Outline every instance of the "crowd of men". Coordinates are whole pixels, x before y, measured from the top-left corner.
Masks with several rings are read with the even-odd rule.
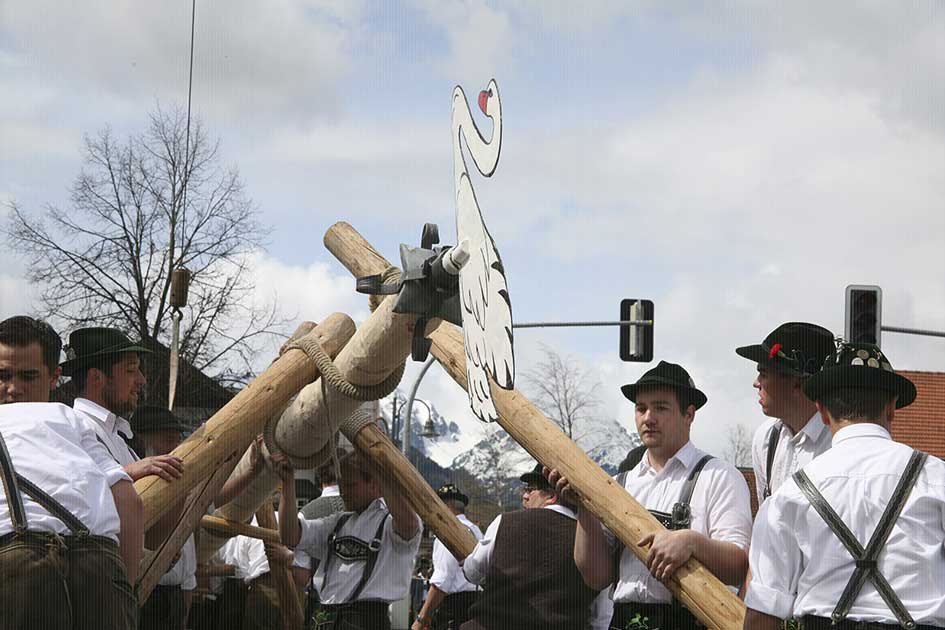
[[[765,420],[754,436],[752,452],[760,509],[753,523],[747,482],[735,467],[700,450],[690,439],[692,423],[708,399],[684,367],[663,361],[621,391],[633,403],[636,430],[644,445],[629,454],[615,480],[666,527],[635,542],[646,551],[642,561],[606,528],[559,471],[540,466],[523,476],[523,510],[500,514],[483,532],[464,515],[470,499],[452,483],[438,489],[439,496],[479,541],[470,555],[458,561],[436,540],[429,589],[411,629],[481,630],[676,630],[702,627],[666,586],[677,570],[693,557],[746,601],[745,628],[767,630],[790,618],[809,628],[945,628],[945,463],[891,440],[895,411],[914,402],[916,389],[875,345],[836,342],[829,330],[805,322],[778,325],[761,343],[735,349],[758,368],[754,383]],[[177,479],[186,464],[171,454],[184,429],[169,410],[137,405],[145,382],[139,359],[147,350],[114,329],[90,328],[73,331],[60,365],[61,339],[47,324],[25,316],[0,321],[0,574],[0,628],[182,628],[188,613],[197,560],[192,537],[146,601],[139,602],[135,588],[142,551],[160,545],[181,514],[174,509],[144,532],[143,506],[131,482],[148,475]],[[258,441],[251,448],[252,465],[226,482],[210,508],[225,505],[267,465],[279,475],[278,526],[282,546],[245,538],[232,539],[217,555],[220,561],[237,566],[241,588],[236,609],[217,610],[215,627],[280,628],[279,604],[268,561],[276,550],[306,594],[306,625],[321,630],[382,630],[390,628],[389,605],[408,595],[423,524],[399,488],[358,452],[337,453],[338,465],[321,469],[322,497],[298,511],[293,465],[280,453],[265,455]],[[47,402],[61,375],[71,377],[78,395],[72,408]],[[217,600],[236,601],[224,584]]]

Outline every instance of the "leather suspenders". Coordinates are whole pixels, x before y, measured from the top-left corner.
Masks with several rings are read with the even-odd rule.
[[[783,425],[777,422],[770,430],[768,436],[768,446],[766,462],[766,484],[763,492],[762,501],[771,496],[771,479],[774,459]]]
[[[368,553],[360,580],[352,592],[348,597],[346,603],[354,603],[363,590],[374,571],[378,559],[383,531],[386,522],[390,515],[388,511],[381,520],[373,538],[368,545]],[[338,520],[328,539],[328,552],[324,561],[325,577],[322,590],[324,590],[330,576],[329,571],[334,553],[335,542],[341,530],[350,517],[352,513],[344,513]],[[364,541],[359,541],[362,545]]]
[[[30,497],[51,514],[65,524],[74,535],[88,534],[89,530],[82,522],[50,495],[14,470],[13,464],[1,433],[0,436],[0,473],[13,527],[16,533],[23,533],[29,530],[20,488]]]
[[[887,581],[877,568],[877,558],[883,548],[927,458],[927,454],[920,451],[914,451],[865,549],[860,544],[854,535],[813,484],[803,470],[798,471],[793,478],[810,503],[855,560],[855,569],[830,617],[835,625],[845,619],[865,583],[868,578],[899,622],[900,626],[907,629],[916,628],[915,622]]]

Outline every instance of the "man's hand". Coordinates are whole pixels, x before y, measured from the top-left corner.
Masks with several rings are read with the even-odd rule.
[[[265,468],[265,459],[263,456],[261,448],[263,441],[263,436],[259,435],[251,444],[250,451],[251,474],[255,476]]]
[[[275,544],[264,542],[264,548],[268,560],[284,565],[291,566],[294,560],[294,553],[285,546],[280,544]]]
[[[650,546],[645,563],[653,576],[662,582],[667,582],[679,567],[687,561],[693,554],[694,547],[691,537],[692,532],[688,530],[681,530],[677,531],[662,531],[649,534],[639,541],[638,546],[643,547]]]
[[[167,481],[172,481],[181,477],[183,469],[183,459],[169,454],[147,457],[122,467],[134,482],[146,476],[156,475]]]
[[[283,488],[287,484],[294,484],[294,469],[286,454],[279,452],[270,454],[270,460],[273,470],[283,483]]]
[[[572,489],[567,478],[563,476],[555,469],[550,469],[547,467],[543,467],[542,472],[559,497],[576,508],[582,507],[583,503],[577,492]]]

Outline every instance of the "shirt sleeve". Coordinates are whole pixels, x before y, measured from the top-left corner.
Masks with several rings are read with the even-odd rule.
[[[386,538],[392,541],[395,546],[400,547],[410,547],[417,539],[417,537],[422,535],[423,525],[422,521],[418,515],[414,514],[417,525],[417,529],[413,537],[409,539],[404,539],[398,534],[394,528],[393,517],[391,516],[387,518],[384,526]]]
[[[458,568],[458,564],[439,539],[435,539],[432,552],[432,558],[433,570],[429,582],[440,590],[445,592],[449,592],[449,577],[450,568]],[[449,566],[449,559],[453,560],[453,567]]]
[[[746,607],[784,620],[792,616],[802,562],[801,554],[794,530],[794,522],[789,505],[781,488],[778,493],[769,498],[760,508],[755,522],[749,555],[749,560],[752,577],[745,599]],[[786,485],[794,483],[790,480]]]
[[[301,550],[294,550],[292,566],[301,568],[310,569],[311,567],[311,558],[308,554]]]
[[[474,584],[482,584],[485,580],[486,576],[491,565],[491,559],[493,544],[501,522],[501,513],[493,521],[487,529],[483,537],[477,544],[473,550],[463,563],[463,572],[467,580]]]
[[[342,514],[337,513],[323,518],[311,520],[299,516],[298,521],[301,532],[299,541],[295,548],[304,552],[312,557],[323,558],[327,547],[328,539]]]
[[[80,445],[105,475],[108,485],[112,486],[121,481],[132,481],[130,477],[102,443],[98,439],[94,430],[89,423],[78,414],[73,413],[72,417],[79,435]]]
[[[752,521],[750,501],[750,490],[742,474],[733,466],[724,464],[715,477],[707,503],[707,530],[709,538],[734,544],[744,550],[748,549],[752,531]]]

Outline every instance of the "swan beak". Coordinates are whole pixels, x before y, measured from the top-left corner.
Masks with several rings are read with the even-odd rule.
[[[484,114],[488,115],[487,109],[487,105],[489,97],[489,91],[484,90],[479,93],[478,103],[481,110]]]

